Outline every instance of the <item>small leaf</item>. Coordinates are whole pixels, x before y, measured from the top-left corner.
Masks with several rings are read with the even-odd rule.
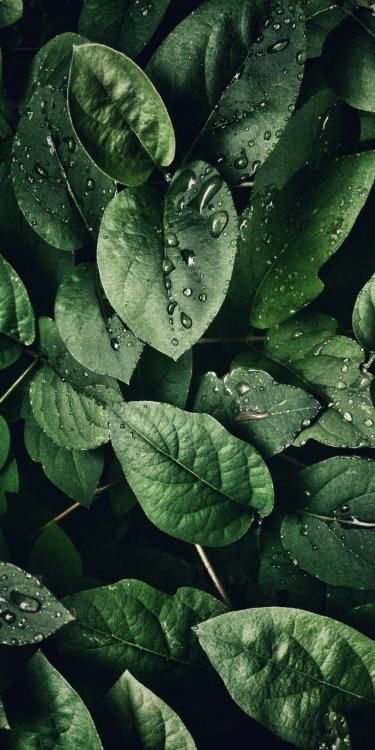
[[[357,298],[353,312],[353,330],[358,341],[363,347],[371,351],[375,351],[375,273],[369,280],[359,294]]]
[[[373,555],[375,532],[375,487],[374,480],[375,460],[341,456],[328,459],[307,468],[289,478],[284,493],[287,510],[281,528],[282,542],[291,559],[309,573],[332,585],[364,589],[375,589],[375,566]]]
[[[1,29],[15,23],[22,17],[23,13],[23,0],[1,0],[0,9],[0,27]]]
[[[171,0],[159,0],[155,3],[141,3],[137,0],[107,0],[105,6],[101,0],[85,0],[81,12],[78,23],[79,32],[92,41],[102,43],[119,50],[132,58],[137,57],[150,40],[155,32],[170,4]]]
[[[175,174],[164,201],[162,193],[150,186],[121,192],[111,203],[104,214],[98,245],[98,267],[104,290],[108,299],[120,317],[138,337],[169,357],[177,359],[199,339],[218,311],[225,297],[234,264],[237,236],[237,216],[229,190],[216,171],[204,162],[195,162]]]
[[[5,750],[30,750],[37,748],[58,748],[64,750],[104,750],[92,719],[85,705],[79,696],[62,676],[52,666],[42,652],[37,652],[28,663],[21,679],[16,683],[17,699],[15,709],[13,705],[9,716],[13,732],[7,733]]]
[[[8,426],[4,418],[0,415],[0,469],[2,469],[8,457],[9,452],[10,448],[10,434]]]
[[[106,695],[104,701],[104,713],[106,720],[110,722],[110,728],[111,738],[116,737],[118,744],[143,750],[186,750],[196,750],[196,746],[190,734],[179,716],[161,699],[132,676],[130,672],[126,671]]]
[[[32,575],[9,563],[0,562],[0,578],[2,582],[0,614],[0,642],[4,645],[14,646],[39,643],[63,626],[70,622],[74,619],[68,610],[58,602],[50,592]]]
[[[116,454],[122,466],[125,476],[146,514],[159,529],[182,540],[212,546],[224,546],[242,537],[251,525],[256,510],[264,517],[271,512],[273,504],[273,486],[267,467],[255,449],[231,435],[211,417],[205,414],[190,414],[168,405],[149,402],[133,402],[113,411],[111,417],[111,439]]]
[[[192,353],[190,349],[175,362],[168,357],[152,349],[147,346],[132,379],[130,391],[133,400],[139,400],[146,396],[151,400],[170,404],[183,409],[186,404],[192,376]]]
[[[226,611],[224,605],[208,594],[197,589],[182,588],[172,597],[140,581],[124,580],[111,585],[80,592],[65,599],[65,603],[75,614],[77,622],[59,634],[59,644],[64,654],[73,656],[79,664],[88,664],[101,674],[110,677],[112,683],[128,668],[133,675],[147,684],[159,684],[163,681],[178,681],[191,670],[196,680],[206,665],[192,628],[199,622]]]
[[[23,283],[10,264],[0,255],[0,293],[1,297],[0,322],[0,332],[20,343],[27,345],[33,343],[35,336],[35,326],[34,315],[26,288]]]
[[[107,375],[128,383],[135,368],[143,349],[143,343],[132,334],[113,311],[98,287],[95,264],[85,263],[74,267],[71,273],[66,275],[59,288],[55,303],[55,317],[59,332],[67,348],[75,359],[84,367],[100,374]]]
[[[233,612],[221,616],[200,625],[197,631],[200,643],[223,680],[232,697],[244,711],[283,739],[304,750],[316,750],[320,743],[335,743],[338,735],[344,747],[351,747],[346,720],[354,712],[373,710],[375,649],[372,641],[349,627],[326,617],[296,609],[271,607]]]
[[[131,60],[121,53],[102,45],[89,44],[74,48],[69,84],[68,102],[74,129],[84,148],[98,166],[108,175],[119,182],[128,185],[139,185],[146,181],[155,166],[162,167],[168,166],[174,158],[175,140],[172,124],[160,96],[143,71]]]
[[[123,400],[117,381],[112,378],[96,374],[84,369],[70,354],[63,343],[52,320],[44,317],[40,321],[41,345],[42,352],[48,357],[49,364],[45,364],[34,377],[30,385],[30,403],[34,417],[42,431],[59,446],[68,450],[84,450],[93,449],[107,442],[109,438],[108,416],[107,407]]]
[[[278,383],[265,371],[236,367],[221,380],[213,373],[207,373],[201,381],[194,403],[194,411],[210,414],[253,445],[265,456],[270,456],[282,451],[291,444],[296,436],[316,415],[320,408],[319,404],[311,395],[298,388]]]
[[[356,16],[347,18],[334,29],[328,37],[324,46],[322,56],[326,76],[329,84],[339,97],[353,107],[375,113],[375,69],[374,46],[375,23],[372,14],[365,10],[356,10]]]
[[[81,581],[83,574],[83,570],[81,557],[76,547],[68,536],[57,524],[53,523],[40,534],[31,549],[28,564],[29,570],[42,577],[46,584],[56,595],[60,597],[74,591]]]

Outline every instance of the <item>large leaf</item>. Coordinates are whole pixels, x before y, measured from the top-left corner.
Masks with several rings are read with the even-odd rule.
[[[102,45],[90,44],[75,48],[70,72],[68,102],[74,128],[84,148],[100,168],[118,182],[130,185],[139,185],[146,181],[154,166],[163,167],[168,166],[174,158],[175,142],[173,127],[166,109],[158,93],[143,71],[130,59],[121,53]]]
[[[229,190],[216,171],[204,162],[195,162],[176,174],[165,197],[152,186],[124,191],[113,200],[104,214],[98,245],[98,262],[101,279],[106,295],[119,316],[137,336],[155,348],[176,360],[199,339],[220,308],[226,294],[234,263],[237,234],[237,216]]]
[[[366,589],[375,589],[375,565],[373,553],[375,536],[375,460],[341,456],[328,459],[305,469],[288,479],[284,492],[286,512],[281,528],[281,538],[284,547],[293,561],[311,574],[332,585]]]
[[[117,383],[114,379],[85,370],[69,353],[59,335],[54,322],[47,318],[40,320],[41,345],[42,351],[48,358],[48,364],[44,364],[34,377],[30,385],[30,403],[34,417],[39,426],[54,443],[68,450],[86,450],[95,448],[108,441],[109,433],[107,407],[123,400]]]
[[[348,337],[335,335],[337,325],[335,319],[319,314],[306,314],[298,316],[277,328],[271,330],[266,338],[266,354],[284,365],[292,374],[296,374],[310,389],[325,399],[327,403],[327,408],[315,424],[303,431],[297,440],[301,444],[312,438],[335,447],[350,448],[373,447],[375,435],[375,411],[371,400],[370,389],[373,377],[361,369],[364,358],[364,353],[357,343]]]
[[[119,50],[130,57],[135,58],[149,42],[167,10],[171,0],[160,0],[150,3],[146,1],[142,2],[138,0],[108,0],[104,3],[100,0],[85,0],[78,22],[79,32],[95,42],[99,42]]]
[[[110,307],[99,287],[94,264],[86,263],[74,267],[71,274],[67,274],[60,285],[55,304],[55,315],[57,327],[66,346],[76,360],[83,366],[99,374],[108,375],[128,383],[135,368],[144,346],[124,325],[119,317]]]
[[[0,255],[0,294],[1,298],[0,319],[0,332],[21,343],[28,345],[34,341],[35,335],[35,326],[34,315],[26,288],[23,283],[10,264]]]
[[[271,511],[273,504],[273,486],[267,467],[258,452],[251,446],[230,435],[219,423],[206,414],[190,414],[168,405],[149,402],[133,402],[113,411],[111,417],[111,440],[126,477],[146,514],[157,527],[171,535],[186,541],[214,546],[224,546],[240,538],[250,527],[255,511],[266,517]]]
[[[174,680],[178,683],[180,677],[192,670],[196,680],[206,665],[205,660],[197,642],[192,627],[202,621],[225,611],[225,606],[208,594],[193,588],[180,588],[173,597],[163,593],[140,581],[124,580],[111,585],[80,592],[65,599],[65,603],[75,614],[77,621],[59,635],[59,643],[64,653],[73,656],[79,664],[90,665],[113,682],[127,669],[146,684],[159,683],[163,680]]]
[[[323,58],[327,80],[338,96],[352,106],[367,111],[375,112],[375,61],[374,50],[375,20],[369,11],[359,10],[357,18],[347,18],[336,28],[330,33],[323,50]]]
[[[16,646],[30,644],[39,643],[63,626],[70,622],[73,618],[69,611],[55,599],[53,595],[43,586],[39,580],[12,564],[5,562],[0,562],[1,579],[2,583],[0,605],[1,624],[0,629],[0,642],[4,645]]]
[[[23,0],[1,0],[0,7],[0,28],[8,26],[15,23],[22,17],[23,13]]]
[[[353,312],[353,330],[357,339],[362,346],[371,351],[375,351],[375,273],[369,280],[359,294],[357,298]]]
[[[219,169],[230,184],[235,184],[248,177],[270,153],[294,107],[302,76],[304,57],[304,25],[298,4],[289,4],[284,0],[279,3],[276,16],[270,1],[249,3],[245,0],[207,0],[174,30],[156,52],[146,69],[168,107],[176,129],[177,140],[183,153],[192,150],[194,156],[219,164]]]
[[[64,34],[48,43],[39,54],[32,72],[31,96],[18,127],[14,142],[12,171],[16,196],[20,207],[25,217],[35,231],[50,244],[60,249],[72,251],[81,247],[92,238],[96,239],[104,208],[116,191],[112,181],[103,174],[88,157],[74,135],[67,108],[67,80],[73,45],[81,45],[86,41],[75,34]]]
[[[296,387],[277,383],[268,373],[261,370],[235,367],[230,373],[220,379],[212,372],[205,375],[199,385],[194,404],[194,411],[209,413],[252,444],[265,456],[270,456],[283,450],[291,444],[298,433],[307,426],[320,409],[319,403],[308,393]]]
[[[103,454],[99,451],[68,450],[56,444],[41,428],[34,417],[29,404],[24,407],[25,425],[24,438],[26,448],[32,460],[41,464],[44,472],[50,481],[73,500],[79,502],[85,507],[89,507],[93,499],[98,482],[103,470],[104,462]]]
[[[5,750],[36,750],[40,748],[55,748],[61,750],[103,750],[98,734],[88,710],[79,696],[57,670],[55,670],[42,653],[38,651],[28,663],[22,677],[16,684],[17,694],[17,703],[8,716],[13,730],[7,733],[5,741]]]
[[[104,701],[104,711],[106,719],[110,722],[110,731],[111,739],[115,736],[119,744],[141,750],[196,750],[196,746],[190,734],[179,716],[161,699],[132,676],[130,672],[126,671],[106,695]]]
[[[347,720],[353,713],[372,712],[374,703],[375,649],[374,642],[345,625],[325,617],[300,610],[273,607],[234,612],[220,616],[198,626],[198,637],[211,662],[222,678],[232,697],[244,711],[288,742],[304,750],[315,750],[326,742],[330,748],[337,745],[351,748]]]
[[[251,306],[250,321],[256,328],[267,328],[285,320],[317,297],[324,287],[318,275],[319,269],[338,249],[350,231],[367,198],[374,181],[375,171],[375,151],[347,156],[331,160],[321,171],[303,170],[295,175],[279,193],[271,187],[259,194],[244,214],[241,229],[237,267],[233,279],[232,298]],[[342,191],[343,183],[347,189]]]
[[[144,397],[154,401],[164,402],[183,409],[186,404],[192,376],[192,353],[190,349],[175,362],[168,357],[152,349],[147,347],[140,361],[132,379],[130,393],[135,400],[140,400]]]

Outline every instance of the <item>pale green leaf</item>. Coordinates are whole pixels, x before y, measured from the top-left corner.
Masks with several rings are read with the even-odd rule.
[[[35,335],[35,326],[34,315],[26,288],[23,283],[10,264],[0,255],[0,293],[1,297],[0,320],[0,332],[13,339],[18,342],[28,345],[34,341]]]
[[[357,298],[353,312],[353,330],[358,341],[363,347],[371,351],[375,351],[375,273],[369,280],[359,294]]]

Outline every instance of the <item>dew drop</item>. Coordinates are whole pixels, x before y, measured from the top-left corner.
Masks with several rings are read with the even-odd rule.
[[[26,595],[16,590],[13,590],[10,595],[10,599],[12,603],[16,605],[21,611],[31,613],[35,613],[39,611],[41,607],[41,602],[37,598]]]
[[[175,268],[174,264],[172,262],[169,258],[164,258],[162,266],[163,272],[165,275],[169,275]]]
[[[167,308],[167,312],[169,316],[173,315],[175,309],[177,305],[176,301],[172,301],[168,304]]]
[[[289,43],[289,39],[285,39],[277,42],[268,47],[267,52],[270,53],[276,53],[282,51],[288,47],[290,42]]]
[[[219,211],[214,214],[210,217],[209,224],[209,230],[212,237],[216,239],[221,235],[225,228],[228,222],[228,216],[227,212],[223,211]]]
[[[175,233],[170,232],[165,235],[165,243],[167,247],[178,247],[179,243],[178,239]]]
[[[189,297],[192,295],[192,289],[188,287],[189,288],[184,288],[183,291],[184,296]]]
[[[91,191],[95,189],[95,182],[92,178],[88,178],[86,184],[86,186],[87,190]]]
[[[207,300],[207,296],[204,292],[203,294],[200,294],[198,298],[200,302],[205,302]]]
[[[182,312],[180,317],[182,326],[186,329],[190,329],[192,325],[192,320],[186,313]]]
[[[38,163],[35,166],[35,170],[38,175],[44,178],[47,178],[49,175],[46,169]]]
[[[352,420],[352,414],[348,412],[344,412],[343,417],[345,421],[351,422]]]
[[[112,337],[110,341],[111,346],[114,351],[118,351],[120,348],[120,342],[117,337]]]

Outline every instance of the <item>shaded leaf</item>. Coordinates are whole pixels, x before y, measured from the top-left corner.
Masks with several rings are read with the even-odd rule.
[[[134,399],[138,400],[145,396],[152,400],[170,404],[183,409],[186,404],[192,376],[192,353],[190,349],[175,362],[168,357],[152,349],[147,347],[135,372],[132,380],[130,392]]]
[[[23,13],[23,0],[1,0],[0,7],[0,28],[6,27],[15,23],[22,17]]]
[[[68,536],[57,524],[53,523],[38,536],[30,551],[28,563],[28,568],[37,575],[41,576],[46,585],[58,596],[63,596],[75,590],[83,576],[83,570],[81,557],[76,547]]]
[[[4,418],[0,415],[0,469],[2,469],[8,457],[10,446],[10,435],[8,426]]]
[[[34,341],[35,335],[35,326],[34,315],[26,288],[23,283],[10,264],[0,255],[0,293],[2,302],[0,312],[0,332],[13,339],[18,342],[28,345]]]
[[[375,602],[371,602],[353,608],[345,614],[343,619],[347,624],[373,639],[375,639]]]
[[[0,473],[0,518],[7,512],[7,498],[6,496],[8,492],[13,493],[17,493],[19,490],[19,476],[17,464],[12,455],[8,457],[8,458]]]
[[[359,294],[357,298],[353,312],[353,330],[358,341],[363,347],[371,351],[375,351],[375,273],[369,280]]]

